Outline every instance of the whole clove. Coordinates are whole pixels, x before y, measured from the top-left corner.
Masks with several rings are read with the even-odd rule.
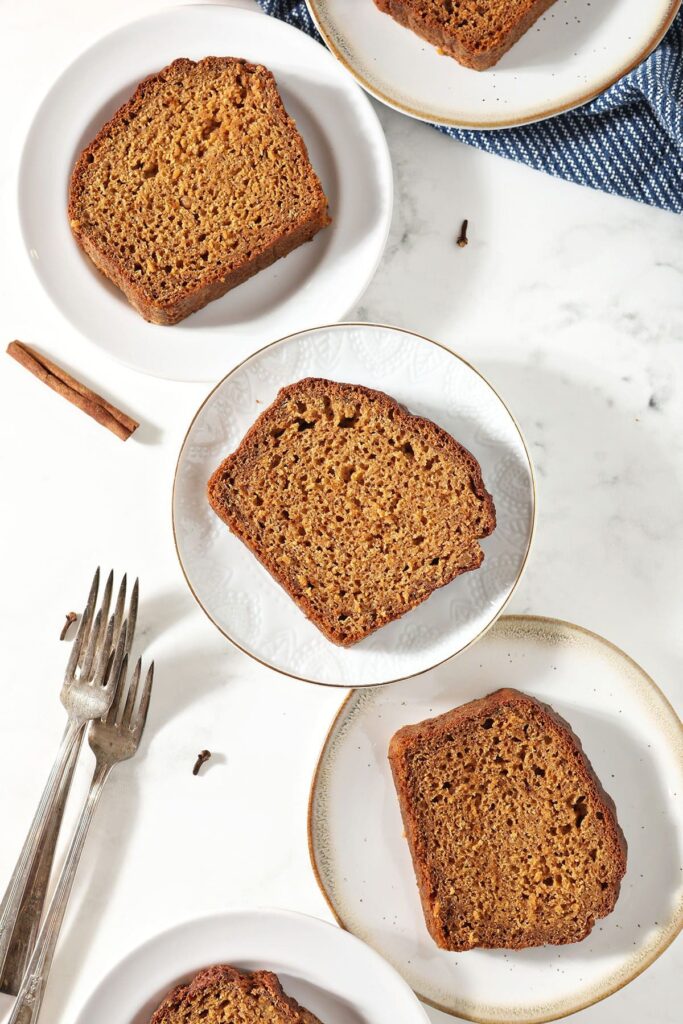
[[[60,641],[64,641],[72,624],[76,621],[78,616],[75,612],[71,611],[66,614],[66,618],[59,637]]]
[[[203,749],[197,756],[197,758],[193,768],[192,774],[196,776],[199,772],[202,765],[210,759],[212,755],[209,750]]]

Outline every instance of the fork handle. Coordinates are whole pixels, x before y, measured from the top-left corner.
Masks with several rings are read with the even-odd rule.
[[[68,725],[63,736],[60,747],[21,852],[0,907],[0,977],[4,974],[7,959],[22,903],[37,859],[40,855],[46,835],[50,828],[55,808],[59,801],[61,784],[75,746],[80,742],[86,724],[72,721]]]
[[[97,765],[91,783],[90,789],[74,832],[58,882],[16,999],[14,1007],[7,1024],[37,1024],[58,937],[85,841],[96,807],[111,769],[111,764]]]
[[[42,917],[55,853],[64,813],[81,747],[82,733],[71,753],[64,772],[57,801],[41,846],[34,851],[28,882],[8,948],[4,970],[0,976],[0,992],[10,995],[17,994],[35,943]]]

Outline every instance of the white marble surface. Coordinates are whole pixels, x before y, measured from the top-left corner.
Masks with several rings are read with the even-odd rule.
[[[176,562],[170,525],[170,489],[176,455],[186,427],[207,388],[145,378],[111,362],[69,329],[42,293],[22,251],[15,210],[15,180],[19,150],[33,110],[55,76],[80,50],[105,32],[157,6],[159,1],[1,0],[0,65],[3,135],[0,253],[0,315],[6,342],[17,336],[52,353],[144,423],[126,446],[90,422],[3,356],[0,362],[2,712],[0,716],[0,776],[4,781],[0,880],[8,878],[61,734],[63,716],[56,696],[67,649],[56,640],[66,611],[81,605],[95,563],[141,575],[143,600],[139,633],[159,665],[156,692],[143,754],[114,773],[89,837],[55,962],[42,1020],[70,1021],[95,982],[129,947],[182,918],[238,904],[286,906],[330,918],[309,868],[305,824],[309,780],[323,736],[342,694],[285,680],[266,671],[226,644],[204,617],[185,588]],[[395,166],[396,208],[390,243],[376,278],[349,318],[377,320],[412,328],[448,344],[482,369],[512,407],[529,441],[537,468],[540,508],[535,549],[510,610],[566,617],[601,633],[636,657],[683,712],[683,517],[683,231],[681,218],[560,182],[458,145],[422,125],[380,107]],[[624,990],[576,1017],[577,1022],[671,1024],[679,1019],[683,942],[679,940],[656,964]],[[205,746],[217,754],[199,779],[190,774],[195,754]],[[452,243],[463,216],[470,219],[471,244],[462,251]],[[78,777],[82,791],[91,766],[84,762]]]

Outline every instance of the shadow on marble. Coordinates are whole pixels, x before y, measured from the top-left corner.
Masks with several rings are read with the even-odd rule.
[[[164,432],[162,428],[155,424],[141,418],[139,426],[132,436],[134,443],[149,446],[156,446],[162,443],[164,438]]]
[[[143,666],[154,660],[156,672],[148,725],[141,742],[138,757],[144,756],[157,731],[189,706],[225,684],[234,674],[233,659],[244,657],[204,616],[188,589],[180,580],[176,588],[146,596],[144,577],[141,582],[140,608],[132,654],[134,659],[142,658]],[[186,644],[177,636],[169,653],[169,634],[179,631],[188,626],[188,636],[197,632],[188,620],[198,618],[205,631],[202,646],[196,646],[196,641]]]
[[[444,337],[443,324],[447,312],[450,317],[479,293],[487,300],[480,249],[490,242],[480,231],[487,205],[486,186],[475,160],[459,158],[464,147],[426,125],[374,103],[392,153],[395,193],[391,227],[383,258],[376,273],[358,304],[350,311],[347,320],[385,323],[446,342],[457,352],[458,340]],[[462,250],[456,243],[464,218],[469,220],[469,245]],[[415,166],[420,166],[421,188],[415,177]],[[420,153],[422,164],[416,165],[414,152]]]
[[[203,776],[216,769],[228,764],[228,760],[225,754],[221,752],[211,752],[211,755],[209,759],[201,765],[198,774]]]
[[[243,656],[228,642],[217,635],[215,639],[207,643],[206,647],[186,649],[159,663],[157,669],[158,681],[150,710],[150,733],[143,740],[143,744],[152,740],[155,732],[159,731],[169,722],[180,715],[190,705],[202,701],[214,691],[226,686],[234,676],[234,658]]]
[[[167,592],[158,593],[148,597],[145,592],[145,579],[141,583],[140,609],[136,629],[136,639],[133,652],[146,657],[145,651],[156,643],[183,620],[197,612],[197,605],[188,588],[179,583],[179,586]]]
[[[68,914],[57,945],[51,975],[55,982],[47,989],[45,1019],[62,1020],[64,1010],[72,994],[72,981],[83,958],[83,951],[91,946],[116,887],[120,871],[128,856],[129,841],[139,809],[139,765],[135,763],[143,755],[144,738],[135,760],[115,767],[103,793],[87,839],[70,902]]]
[[[679,512],[683,505],[683,484],[674,446],[678,439],[667,437],[660,411],[649,404],[646,396],[640,409],[627,408],[618,395],[626,387],[616,366],[609,390],[571,375],[587,371],[578,361],[561,373],[544,366],[482,361],[479,366],[517,418],[529,446],[536,473],[539,505],[536,538],[513,610],[564,617],[602,633],[638,659],[638,644],[651,650],[654,643],[674,654],[674,643],[681,630],[672,594],[678,594],[683,573],[682,525]],[[533,607],[520,606],[520,595],[534,593]]]

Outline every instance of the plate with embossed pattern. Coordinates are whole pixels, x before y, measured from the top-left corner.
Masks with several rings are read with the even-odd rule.
[[[374,686],[419,674],[458,654],[480,637],[502,612],[521,577],[528,557],[535,520],[535,485],[530,457],[518,425],[498,394],[474,367],[444,346],[413,333],[389,326],[350,323],[327,326],[297,333],[270,344],[241,363],[218,384],[203,403],[191,423],[179,455],[173,492],[173,523],[177,554],[190,589],[209,618],[230,641],[260,662],[284,674],[312,683],[345,686]],[[457,577],[401,618],[386,625],[350,648],[338,647],[327,641],[236,536],[232,535],[210,508],[206,495],[207,481],[222,460],[235,449],[261,412],[273,402],[280,388],[306,377],[321,377],[382,390],[413,413],[429,418],[460,441],[480,463],[485,483],[495,502],[498,526],[482,543],[485,558],[480,568]]]

